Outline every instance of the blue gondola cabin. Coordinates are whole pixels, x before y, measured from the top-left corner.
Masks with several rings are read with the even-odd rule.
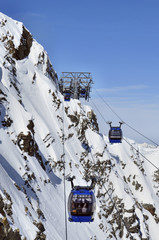
[[[63,91],[64,101],[70,101],[71,95],[70,89],[66,89]]]
[[[109,142],[112,143],[121,143],[122,142],[122,138],[123,136],[122,131],[120,127],[111,127],[109,131],[108,138],[109,136]]]
[[[69,221],[74,222],[93,222],[94,218],[95,205],[95,197],[93,191],[86,187],[82,187],[78,186],[78,187],[73,188],[69,196],[68,203],[68,207]]]
[[[85,88],[81,88],[80,93],[80,97],[85,97],[86,95],[86,89]]]

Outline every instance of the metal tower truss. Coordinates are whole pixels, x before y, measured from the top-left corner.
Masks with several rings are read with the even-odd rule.
[[[76,99],[85,98],[85,100],[89,100],[90,96],[91,87],[93,83],[92,76],[91,78],[91,73],[87,72],[62,72],[62,75],[59,82],[59,89],[61,93],[65,96],[65,94],[70,94],[70,97]]]

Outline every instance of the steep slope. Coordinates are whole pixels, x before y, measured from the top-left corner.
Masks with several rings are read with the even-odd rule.
[[[72,100],[68,103],[63,101],[63,97],[58,91],[57,75],[50,62],[47,54],[41,45],[36,42],[23,24],[13,20],[1,13],[0,18],[0,110],[0,171],[0,239],[4,239],[7,234],[8,239],[35,239],[62,240],[66,238],[65,225],[64,192],[64,159],[66,163],[66,174],[76,175],[76,184],[84,185],[90,180],[90,176],[95,175],[100,178],[95,190],[97,205],[94,223],[73,223],[67,222],[68,232],[68,239],[101,239],[158,239],[159,227],[158,197],[159,191],[158,185],[159,179],[159,170],[155,168],[138,153],[141,152],[157,166],[157,162],[159,155],[159,149],[154,147],[138,145],[133,140],[127,140],[136,150],[124,141],[120,144],[109,145],[107,137],[98,134],[98,126],[95,114],[90,107],[83,105],[78,100]],[[68,197],[71,187],[66,181],[66,197]]]

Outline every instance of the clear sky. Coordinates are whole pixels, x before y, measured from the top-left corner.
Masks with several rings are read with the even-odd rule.
[[[78,1],[74,0],[31,0],[24,1],[18,0],[14,1],[10,0],[6,0],[1,3],[0,11],[13,18],[24,23],[37,41],[44,46],[58,75],[63,71],[90,71],[94,80],[94,86],[115,111],[120,115],[122,119],[141,132],[159,143],[159,41],[159,0],[82,0]],[[118,124],[118,119],[109,110],[97,95],[94,90],[92,93],[92,100],[97,104],[99,109],[107,120],[111,120]],[[141,142],[147,141],[123,126],[126,136]],[[108,128],[100,118],[101,131],[106,133]]]

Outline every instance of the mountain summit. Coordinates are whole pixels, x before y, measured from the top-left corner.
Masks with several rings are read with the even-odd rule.
[[[128,139],[120,144],[110,144],[107,137],[99,133],[96,116],[90,106],[82,105],[79,100],[64,101],[63,97],[58,90],[58,79],[47,54],[43,47],[35,41],[30,33],[23,24],[10,18],[0,12],[0,135],[0,239],[15,240],[21,239],[26,240],[65,240],[67,235],[69,240],[86,240],[127,239],[158,240],[159,228],[159,169],[153,166],[158,166],[159,148],[148,145],[140,145]],[[91,176],[97,176],[99,180],[95,187],[96,205],[95,220],[91,223],[72,223],[67,220],[67,232],[65,222],[65,189],[67,199],[71,189],[70,183],[64,180],[64,168],[66,175],[76,175],[76,185],[89,185]]]

